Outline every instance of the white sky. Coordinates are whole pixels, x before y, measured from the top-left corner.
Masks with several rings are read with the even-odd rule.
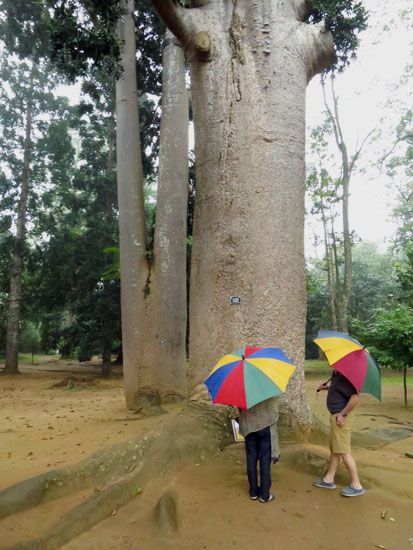
[[[394,198],[386,177],[379,173],[378,169],[371,166],[377,159],[380,150],[384,152],[391,142],[388,129],[393,127],[399,122],[400,112],[393,112],[385,106],[386,101],[395,96],[394,86],[398,83],[407,63],[412,61],[412,51],[413,29],[410,23],[410,34],[405,21],[402,25],[397,13],[404,8],[411,14],[412,9],[411,0],[388,0],[385,4],[376,0],[364,0],[363,3],[370,12],[369,28],[359,36],[361,41],[358,53],[358,59],[337,79],[335,88],[339,99],[339,109],[345,139],[350,153],[353,152],[358,138],[359,142],[375,127],[380,128],[384,133],[383,138],[365,149],[358,166],[367,168],[364,174],[355,174],[351,182],[350,189],[351,194],[349,212],[351,229],[355,231],[360,238],[366,241],[376,242],[381,250],[385,249],[395,230],[395,223],[390,217]],[[319,78],[317,76],[309,85],[307,95],[307,126],[312,127],[318,125],[323,119],[322,113],[324,109]],[[320,228],[313,220],[308,219],[306,225],[306,255],[315,255],[312,243],[315,231],[321,235]],[[406,90],[401,90],[401,97],[407,95]],[[388,30],[383,31],[384,25],[388,25]]]

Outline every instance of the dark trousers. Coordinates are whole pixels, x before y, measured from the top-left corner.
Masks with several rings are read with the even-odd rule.
[[[266,501],[269,498],[271,485],[271,441],[270,426],[263,429],[249,434],[245,438],[245,445],[247,465],[247,473],[249,484],[249,493],[251,497],[259,496]],[[260,468],[260,483],[258,487],[257,466],[259,461]]]

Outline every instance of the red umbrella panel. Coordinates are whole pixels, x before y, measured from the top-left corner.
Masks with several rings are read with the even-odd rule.
[[[226,355],[221,358],[215,366],[205,382],[212,400],[216,403],[236,406],[243,409],[247,409],[271,397],[279,395],[285,392],[288,382],[296,367],[280,348],[265,348],[254,346],[246,346],[246,347]]]
[[[358,392],[369,393],[381,401],[381,375],[379,366],[370,353],[355,339],[346,334],[335,331],[322,330],[318,334],[315,343],[322,349],[326,356],[330,366],[342,374],[348,379]]]

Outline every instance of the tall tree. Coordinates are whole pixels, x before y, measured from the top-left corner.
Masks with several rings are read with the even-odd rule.
[[[114,80],[95,71],[94,77],[83,82],[81,103],[73,112],[71,123],[74,130],[74,140],[77,145],[77,167],[66,172],[67,178],[55,177],[53,187],[44,195],[42,212],[37,225],[38,241],[37,265],[34,277],[37,283],[33,290],[38,302],[38,310],[43,314],[45,341],[49,340],[48,345],[68,355],[76,351],[79,360],[88,360],[92,355],[101,354],[104,372],[110,373],[111,367],[111,355],[114,350],[114,341],[119,341],[119,282],[115,278],[102,276],[112,262],[111,256],[105,250],[118,245],[117,215],[114,98]],[[41,234],[47,234],[49,239],[42,239]]]
[[[129,407],[134,407],[136,390],[140,385],[141,372],[135,367],[139,364],[142,351],[140,347],[145,301],[144,289],[146,284],[146,232],[143,187],[143,176],[139,135],[139,122],[136,65],[135,26],[133,16],[134,4],[133,0],[121,0],[123,14],[119,20],[119,36],[123,44],[121,51],[121,63],[124,71],[116,84],[117,154],[117,166],[120,248],[122,333],[126,401]]]
[[[150,388],[159,391],[164,402],[178,395],[186,395],[186,228],[188,172],[188,135],[189,113],[188,99],[185,82],[185,62],[183,48],[171,32],[166,31],[163,50],[162,108],[158,181],[153,252],[149,260],[145,290],[145,309],[143,313],[145,324],[140,345],[140,357],[138,367],[140,374],[140,394]]]
[[[337,95],[334,86],[334,76],[330,76],[331,92],[331,96],[332,106],[328,103],[325,87],[325,78],[321,78],[326,115],[330,125],[340,157],[340,177],[336,180],[339,182],[340,198],[342,207],[343,243],[343,262],[342,275],[340,278],[340,271],[336,265],[337,279],[335,283],[336,306],[337,318],[337,328],[342,331],[347,332],[348,328],[348,316],[349,302],[351,297],[352,275],[352,239],[349,220],[349,211],[350,181],[355,169],[356,164],[366,143],[375,130],[371,130],[357,147],[353,154],[349,153],[347,144],[345,139],[339,114],[339,104]]]
[[[337,314],[337,285],[339,281],[337,241],[335,226],[337,216],[336,205],[340,200],[337,194],[339,180],[332,178],[325,166],[328,161],[327,149],[328,143],[326,137],[328,133],[328,128],[325,124],[313,129],[311,133],[311,151],[317,156],[317,161],[308,169],[307,182],[307,188],[309,192],[311,203],[311,213],[321,218],[323,232],[325,269],[327,276],[327,286],[330,320],[329,324],[333,329],[338,329]]]
[[[304,202],[304,116],[305,90],[308,79],[334,61],[333,39],[323,26],[311,26],[304,23],[308,15],[307,3],[299,1],[277,2],[264,1],[196,2],[194,9],[184,9],[172,1],[154,0],[158,11],[172,31],[186,46],[191,72],[197,178],[197,190],[191,276],[190,321],[190,388],[201,382],[220,355],[245,344],[280,345],[299,366],[288,396],[298,424],[308,424],[309,413],[305,403],[303,376],[305,317],[305,282],[303,236]],[[240,305],[232,305],[229,298],[234,295],[240,298]]]
[[[121,258],[122,314],[125,387],[128,406],[136,406],[136,398],[146,400],[148,393],[158,392],[164,401],[177,394],[182,395],[186,393],[185,348],[186,320],[186,221],[188,166],[188,100],[185,86],[184,59],[182,48],[172,36],[168,35],[165,42],[163,79],[161,143],[155,230],[153,250],[149,255],[138,243],[146,243],[142,188],[141,170],[137,153],[138,142],[127,143],[130,135],[136,136],[138,119],[136,104],[135,50],[132,17],[133,3],[128,3],[120,27],[120,35],[124,41],[122,52],[123,74],[117,85],[118,175]]]
[[[66,107],[64,103],[54,97],[52,90],[56,84],[56,78],[44,62],[27,59],[13,59],[5,49],[2,56],[1,77],[3,82],[0,114],[2,163],[4,181],[8,184],[2,200],[6,215],[16,207],[14,242],[10,271],[7,316],[6,359],[4,373],[17,373],[20,326],[22,319],[22,280],[26,250],[26,240],[28,216],[32,216],[38,206],[36,198],[50,181],[53,165],[47,151],[55,127],[59,126],[57,119],[64,117]]]

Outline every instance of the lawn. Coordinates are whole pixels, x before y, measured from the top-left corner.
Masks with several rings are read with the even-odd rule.
[[[327,362],[323,360],[305,360],[305,373],[310,376],[315,375],[327,375],[328,378],[328,373],[330,368]],[[395,371],[389,368],[383,367],[381,369],[382,380],[382,384],[389,385],[394,385],[403,384],[403,373],[399,371]],[[410,369],[407,374],[407,385],[412,387],[413,383],[413,369]]]

